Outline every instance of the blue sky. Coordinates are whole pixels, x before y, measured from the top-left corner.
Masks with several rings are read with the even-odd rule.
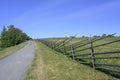
[[[3,26],[7,26],[11,24],[12,24],[19,28],[25,32],[30,36],[33,38],[37,38],[54,37],[60,37],[76,35],[79,36],[86,35],[84,36],[95,35],[102,35],[103,33],[108,34],[117,33],[117,35],[120,35],[120,0],[0,0],[0,31],[1,31]]]

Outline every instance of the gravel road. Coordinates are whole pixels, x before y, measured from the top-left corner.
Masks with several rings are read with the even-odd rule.
[[[33,42],[28,42],[28,44],[24,47],[18,51],[7,57],[1,60],[0,61],[0,80],[23,80],[23,78],[25,74],[25,73],[29,67],[29,66],[34,58],[34,46]]]

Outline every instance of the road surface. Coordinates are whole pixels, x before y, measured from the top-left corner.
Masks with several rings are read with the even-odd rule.
[[[28,42],[28,44],[24,47],[18,51],[7,57],[1,60],[0,61],[0,80],[23,80],[23,78],[25,74],[25,73],[29,67],[29,66],[34,58],[34,46],[33,42]]]

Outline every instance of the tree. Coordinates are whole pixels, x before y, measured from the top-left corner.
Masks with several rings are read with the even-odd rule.
[[[116,37],[114,35],[108,34],[107,37]]]
[[[76,36],[70,36],[70,38],[76,38]]]
[[[10,25],[9,27],[8,25],[8,32],[9,44],[11,46],[18,44],[22,42],[23,42],[21,38],[21,35],[24,33],[19,29],[14,27],[14,25]]]
[[[26,33],[22,33],[21,35],[22,41],[28,40],[29,38]]]
[[[101,36],[94,35],[93,38],[99,38]]]
[[[8,31],[5,26],[4,28],[3,26],[3,30],[1,34],[1,43],[2,47],[7,47],[16,45],[29,39],[29,38],[26,33],[23,33],[22,30],[19,29],[14,27],[14,25],[10,25],[9,27],[8,25]]]
[[[8,44],[8,35],[6,27],[4,26],[2,31],[1,34],[1,47],[7,47],[8,46],[7,42]]]
[[[107,37],[107,35],[106,34],[102,34],[102,37]]]

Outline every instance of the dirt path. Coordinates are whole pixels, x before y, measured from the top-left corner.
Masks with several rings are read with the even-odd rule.
[[[34,46],[33,42],[29,42],[26,46],[18,51],[7,57],[1,60],[0,61],[0,80],[22,80],[24,75],[32,61],[34,57]]]

